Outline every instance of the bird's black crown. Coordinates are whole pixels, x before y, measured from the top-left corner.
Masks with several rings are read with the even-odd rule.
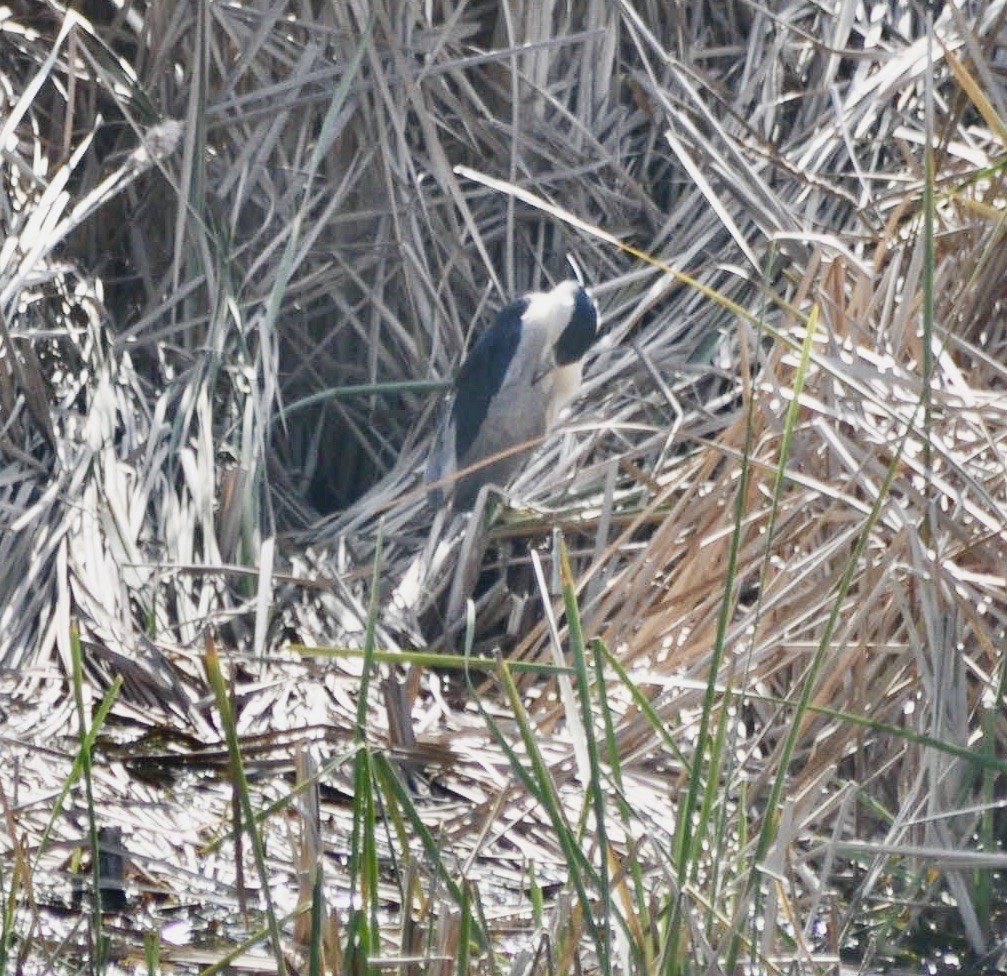
[[[561,366],[570,364],[580,360],[597,339],[597,311],[591,298],[583,288],[577,288],[571,317],[561,333],[555,347],[556,363]]]

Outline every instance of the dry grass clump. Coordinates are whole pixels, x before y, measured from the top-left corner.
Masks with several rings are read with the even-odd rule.
[[[0,969],[147,950],[148,967],[209,965],[225,954],[159,947],[167,910],[196,899],[195,929],[217,927],[244,966],[482,972],[835,971],[840,959],[930,964],[954,951],[981,961],[1002,922],[997,821],[1004,766],[1005,285],[1002,233],[1005,108],[999,93],[1004,4],[946,6],[932,25],[911,2],[826,6],[421,3],[92,4],[84,17],[52,0],[0,9],[0,452],[0,663],[6,701],[0,803],[10,829],[0,853]],[[536,451],[511,493],[527,505],[452,523],[425,507],[419,478],[441,391],[479,323],[512,294],[565,277],[569,252],[594,286],[606,330],[566,424]],[[123,827],[135,918],[119,932],[96,910],[69,935],[41,906],[70,903],[68,873],[92,862],[92,888],[103,886],[101,827]],[[428,650],[483,654],[468,670]]]

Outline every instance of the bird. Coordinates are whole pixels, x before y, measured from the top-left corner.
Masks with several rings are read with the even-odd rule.
[[[425,477],[430,501],[436,506],[444,505],[446,492],[451,492],[453,512],[471,510],[483,485],[491,484],[504,488],[554,422],[561,408],[574,396],[581,385],[583,358],[598,338],[598,316],[594,301],[580,283],[568,279],[546,292],[530,292],[500,310],[492,324],[482,333],[463,362],[442,409],[441,419],[426,464]]]

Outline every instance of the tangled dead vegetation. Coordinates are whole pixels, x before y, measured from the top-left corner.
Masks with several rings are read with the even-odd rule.
[[[0,8],[0,215],[5,233],[0,255],[0,665],[18,741],[66,732],[74,633],[97,690],[122,675],[129,723],[176,723],[205,743],[214,739],[201,660],[207,640],[232,653],[252,707],[243,735],[328,725],[315,744],[350,734],[360,662],[343,654],[325,668],[293,661],[292,645],[360,649],[373,622],[381,650],[451,649],[548,664],[567,639],[556,534],[567,542],[584,634],[600,639],[626,674],[609,687],[610,730],[636,819],[612,842],[622,858],[675,843],[667,797],[690,796],[689,776],[724,785],[718,836],[738,863],[719,878],[720,891],[746,891],[741,863],[768,810],[781,824],[763,860],[787,882],[767,911],[811,955],[847,947],[860,925],[852,907],[819,946],[811,937],[837,886],[846,895],[934,898],[934,884],[896,883],[881,870],[892,850],[944,851],[970,845],[1004,769],[969,765],[970,747],[1003,755],[1007,450],[1004,206],[1003,2],[946,4],[931,27],[911,2],[789,6],[776,12],[740,2],[673,10],[661,2],[527,5],[508,17],[494,5],[390,3],[320,5],[309,22],[300,4],[131,4],[91,20],[53,1]],[[433,522],[420,485],[439,395],[479,323],[512,294],[562,278],[569,252],[594,286],[606,336],[589,361],[584,392],[511,489],[524,504],[484,524]],[[375,746],[434,751],[485,821],[462,810],[439,823],[461,855],[506,862],[518,889],[522,856],[561,874],[564,856],[539,809],[514,789],[506,759],[465,690],[454,698],[428,677],[405,691],[371,689]],[[560,805],[577,822],[586,786],[570,771],[578,734],[559,678],[516,672],[516,688],[561,780]],[[940,880],[953,895],[969,951],[991,948],[981,906],[959,870]],[[712,961],[735,932],[729,915],[693,937]],[[479,833],[506,807],[523,841]],[[860,868],[838,883],[836,863],[859,841]],[[486,708],[506,722],[503,691],[487,677]],[[150,842],[158,857],[186,829],[180,824]],[[107,781],[108,797],[128,796],[129,780]],[[710,761],[705,735],[728,745]],[[379,615],[371,612],[376,559]]]

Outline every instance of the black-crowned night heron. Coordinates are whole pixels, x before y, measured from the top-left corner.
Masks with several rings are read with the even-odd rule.
[[[597,311],[591,298],[577,282],[567,281],[544,293],[529,293],[501,310],[492,325],[482,334],[462,364],[449,398],[427,463],[426,482],[449,482],[430,491],[431,500],[438,505],[453,486],[455,511],[471,508],[482,485],[493,484],[503,488],[552,424],[563,405],[577,392],[581,382],[583,357],[597,338]],[[451,483],[450,476],[478,465]]]

